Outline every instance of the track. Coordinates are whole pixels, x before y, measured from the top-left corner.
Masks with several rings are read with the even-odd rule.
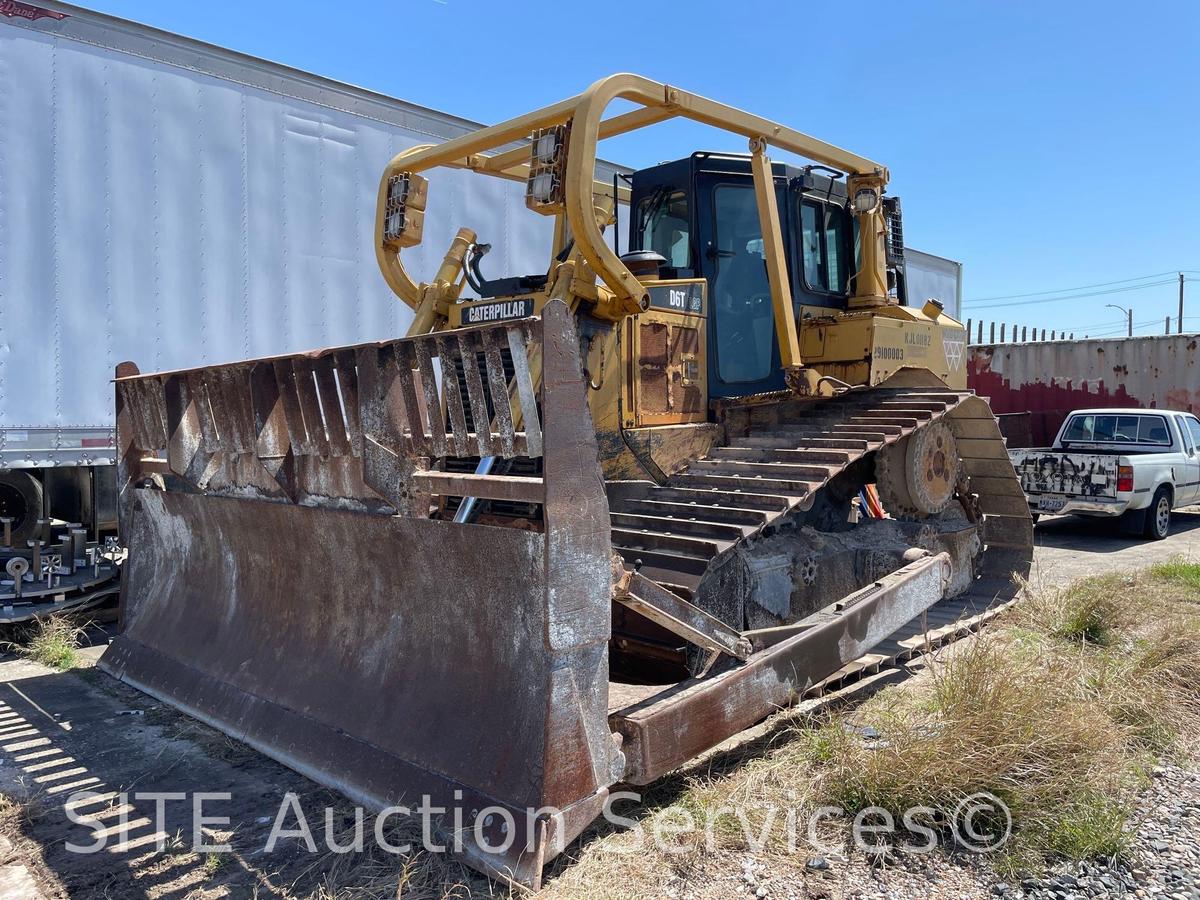
[[[925,624],[916,621],[809,693],[908,658],[981,623],[1016,594],[1012,574],[1027,575],[1032,558],[1032,526],[1023,492],[1011,469],[999,429],[988,405],[969,391],[921,386],[854,389],[837,397],[798,407],[794,404],[766,404],[731,422],[726,431],[742,430],[660,486],[641,482],[623,487],[610,497],[613,545],[626,562],[670,590],[690,599],[712,565],[740,543],[768,535],[787,517],[811,508],[832,480],[859,461],[933,423],[943,420],[955,436],[964,473],[957,494],[969,520],[976,524],[984,550],[975,561],[975,578],[965,591],[938,604],[925,615]]]
[[[931,650],[944,646],[978,630],[1013,604],[1016,599],[974,590],[964,595],[944,600],[929,610],[925,616],[913,622],[868,653],[831,675],[804,693],[802,699],[816,698],[845,688],[864,678],[887,668],[897,667]]]

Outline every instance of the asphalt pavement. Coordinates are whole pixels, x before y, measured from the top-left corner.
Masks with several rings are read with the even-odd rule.
[[[1070,516],[1044,516],[1034,528],[1035,554],[1031,582],[1036,587],[1062,585],[1083,577],[1119,570],[1132,570],[1179,557],[1200,562],[1200,506],[1191,506],[1173,512],[1171,532],[1165,540],[1155,541],[1122,533],[1114,520]]]

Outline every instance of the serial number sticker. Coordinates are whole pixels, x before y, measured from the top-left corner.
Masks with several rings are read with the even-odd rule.
[[[501,301],[493,303],[481,304],[464,308],[462,315],[462,321],[464,325],[489,323],[529,317],[533,315],[533,299],[524,299],[523,300]]]

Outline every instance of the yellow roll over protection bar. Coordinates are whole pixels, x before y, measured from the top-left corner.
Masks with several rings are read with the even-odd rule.
[[[859,222],[862,252],[851,305],[858,308],[888,304],[884,242],[885,226],[881,199],[889,174],[881,164],[761,117],[638,75],[618,74],[601,79],[579,95],[513,119],[437,145],[420,145],[397,155],[387,164],[379,185],[376,219],[376,254],[388,287],[415,309],[454,302],[462,283],[442,282],[418,284],[403,267],[400,245],[385,238],[390,183],[398,176],[412,176],[436,167],[454,167],[518,181],[529,179],[531,152],[527,144],[504,150],[509,143],[527,141],[536,130],[568,125],[570,134],[562,174],[562,204],[553,210],[560,220],[555,233],[562,235],[563,215],[579,253],[613,295],[617,314],[630,315],[641,311],[647,303],[647,290],[603,239],[597,207],[613,203],[613,188],[594,181],[597,142],[674,118],[688,118],[745,137],[750,143],[768,267],[784,368],[797,368],[801,363],[782,246],[783,237],[772,191],[766,190],[771,165],[765,154],[767,147],[778,148],[848,172],[852,210]],[[617,98],[639,104],[637,109],[605,119],[604,112]],[[618,199],[628,200],[628,191],[620,190]]]

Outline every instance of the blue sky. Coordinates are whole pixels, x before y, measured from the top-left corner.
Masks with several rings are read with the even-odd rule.
[[[854,5],[774,2],[570,2],[534,0],[513,4],[484,0],[360,0],[345,4],[274,0],[190,3],[155,0],[91,0],[94,8],[489,123],[562,99],[612,71],[638,72],[764,115],[889,165],[893,192],[903,197],[907,244],[964,262],[965,316],[1100,335],[1121,329],[1124,315],[1104,304],[1132,307],[1139,333],[1161,332],[1164,316],[1177,310],[1176,270],[1188,271],[1189,331],[1200,326],[1200,2],[1153,2],[865,2]],[[695,125],[671,124],[603,144],[602,156],[636,167],[686,155],[694,149],[743,150],[738,141]]]

